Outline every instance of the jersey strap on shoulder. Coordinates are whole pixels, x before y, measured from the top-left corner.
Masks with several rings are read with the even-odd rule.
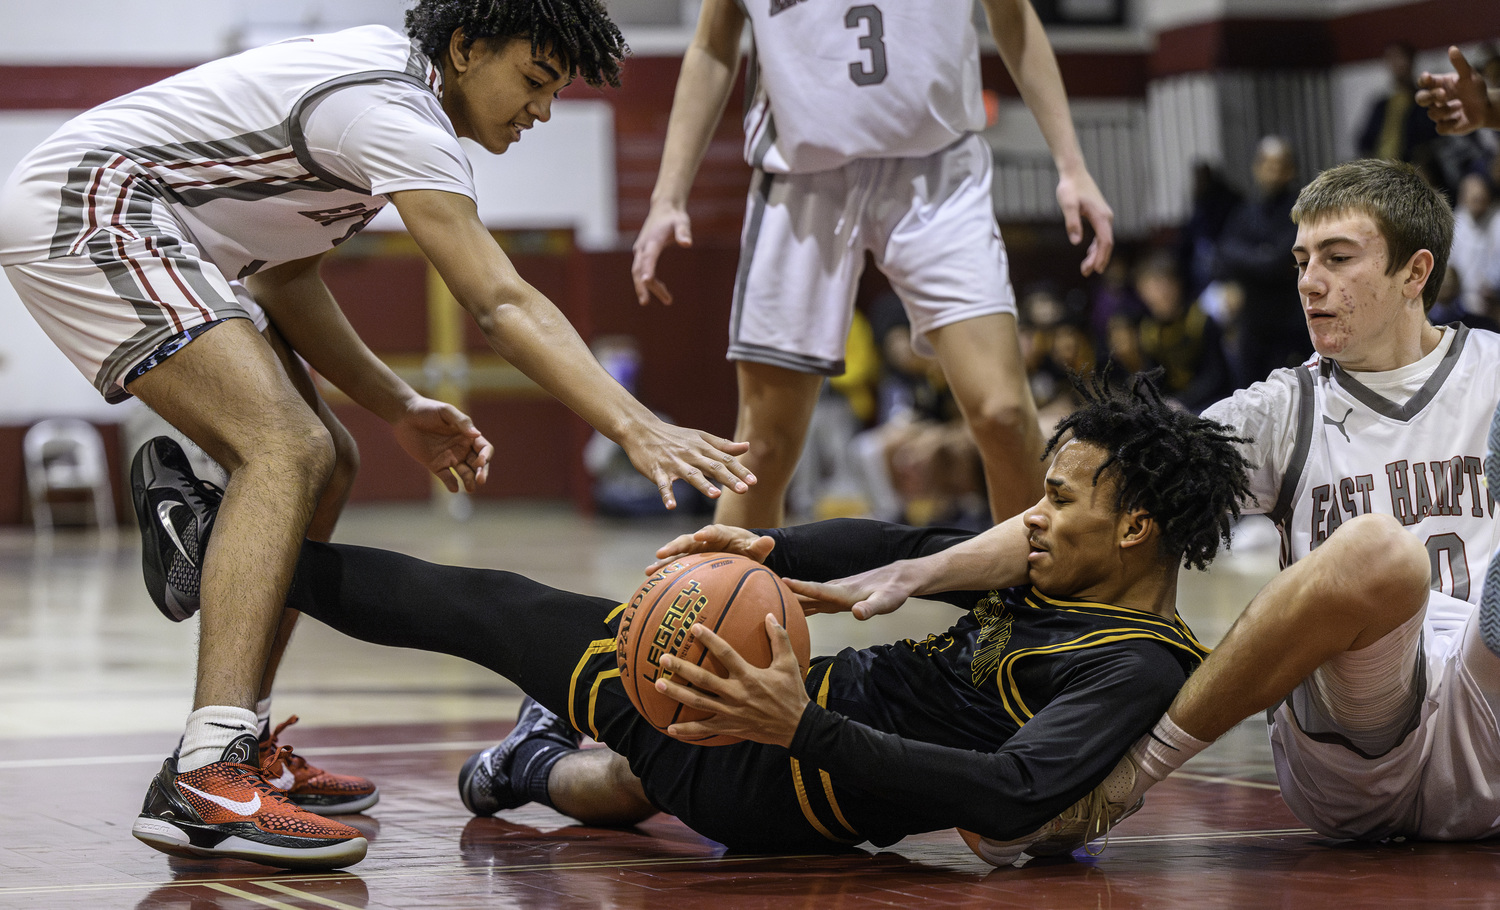
[[[1271,521],[1282,529],[1283,537],[1287,537],[1287,530],[1283,527],[1292,515],[1293,498],[1304,469],[1310,449],[1314,427],[1316,405],[1313,373],[1314,365],[1304,364],[1293,369],[1297,380],[1297,418],[1295,443],[1290,461],[1282,479],[1281,485],[1275,505],[1267,514]],[[1322,361],[1319,366],[1330,362]]]

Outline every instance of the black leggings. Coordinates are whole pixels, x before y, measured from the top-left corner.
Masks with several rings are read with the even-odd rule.
[[[613,645],[621,606],[619,602],[558,590],[511,572],[437,565],[389,551],[306,541],[287,604],[352,637],[379,644],[438,652],[465,658],[499,673],[573,726],[625,756],[654,804],[704,835],[740,851],[825,851],[841,844],[818,831],[799,802],[789,753],[784,748],[748,742],[708,748],[679,742],[650,727],[629,702],[617,672]],[[808,680],[821,677],[816,668]]]

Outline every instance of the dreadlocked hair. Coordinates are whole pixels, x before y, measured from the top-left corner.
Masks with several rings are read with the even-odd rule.
[[[562,58],[569,70],[590,85],[619,87],[620,62],[630,52],[617,26],[612,21],[600,0],[420,0],[405,15],[407,33],[426,55],[441,67],[453,32],[462,28],[467,46],[481,38],[529,37],[532,51],[549,51]]]
[[[1072,378],[1084,404],[1059,423],[1043,454],[1051,454],[1065,438],[1097,445],[1109,454],[1093,475],[1095,485],[1106,471],[1113,469],[1118,480],[1117,511],[1144,509],[1161,528],[1160,551],[1164,558],[1203,570],[1217,554],[1221,542],[1228,544],[1233,523],[1240,515],[1240,503],[1249,494],[1248,465],[1236,444],[1247,441],[1231,435],[1226,427],[1166,404],[1156,385],[1161,369],[1133,375],[1122,390],[1114,387],[1106,375]]]

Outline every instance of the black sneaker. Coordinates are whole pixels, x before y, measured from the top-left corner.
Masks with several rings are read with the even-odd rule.
[[[202,562],[224,492],[214,484],[197,478],[182,448],[171,437],[159,436],[147,442],[136,454],[131,469],[132,496],[142,538],[143,570],[147,590],[160,611],[172,621],[183,621],[199,610]]]
[[[255,735],[244,734],[228,744],[218,762],[180,774],[175,759],[168,758],[152,782],[132,832],[136,838],[162,852],[187,857],[241,859],[289,869],[336,869],[362,860],[369,842],[358,830],[301,809],[265,781],[258,761],[258,744]]]
[[[470,757],[461,768],[458,781],[459,793],[466,807],[477,816],[489,816],[498,811],[519,807],[532,800],[524,791],[524,782],[512,778],[512,760],[517,748],[524,742],[539,738],[549,739],[566,749],[578,749],[582,736],[558,716],[531,698],[523,699],[515,727],[501,742]]]

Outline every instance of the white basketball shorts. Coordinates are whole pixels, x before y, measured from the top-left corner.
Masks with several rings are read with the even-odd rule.
[[[1296,695],[1274,711],[1270,729],[1271,743],[1283,799],[1297,816],[1315,830],[1330,837],[1376,840],[1399,836],[1438,840],[1480,839],[1500,835],[1500,737],[1495,714],[1479,688],[1468,665],[1473,659],[1495,659],[1477,639],[1477,607],[1441,593],[1431,592],[1422,623],[1421,637],[1412,637],[1410,647],[1422,649],[1414,671],[1423,692],[1405,723],[1409,730],[1394,747],[1380,755],[1363,754],[1335,730],[1305,731],[1294,711]],[[1392,654],[1386,669],[1368,668],[1371,674],[1399,672],[1401,654]]]
[[[124,386],[141,363],[167,355],[178,340],[194,336],[204,325],[228,318],[245,318],[264,317],[238,282],[230,283],[213,264],[201,261],[190,241],[163,248],[154,236],[112,237],[107,240],[108,249],[91,255],[67,256],[5,267],[6,274],[21,300],[47,335],[110,403],[130,397]]]
[[[1016,312],[1006,254],[993,213],[991,187],[993,164],[990,149],[980,137],[972,134],[941,151],[919,158],[860,159],[838,169],[808,174],[773,174],[757,171],[749,194],[731,317],[728,359],[765,363],[802,372],[836,375],[843,371],[844,351],[865,251],[869,251],[905,305],[918,352],[931,355],[926,332],[978,316]]]

